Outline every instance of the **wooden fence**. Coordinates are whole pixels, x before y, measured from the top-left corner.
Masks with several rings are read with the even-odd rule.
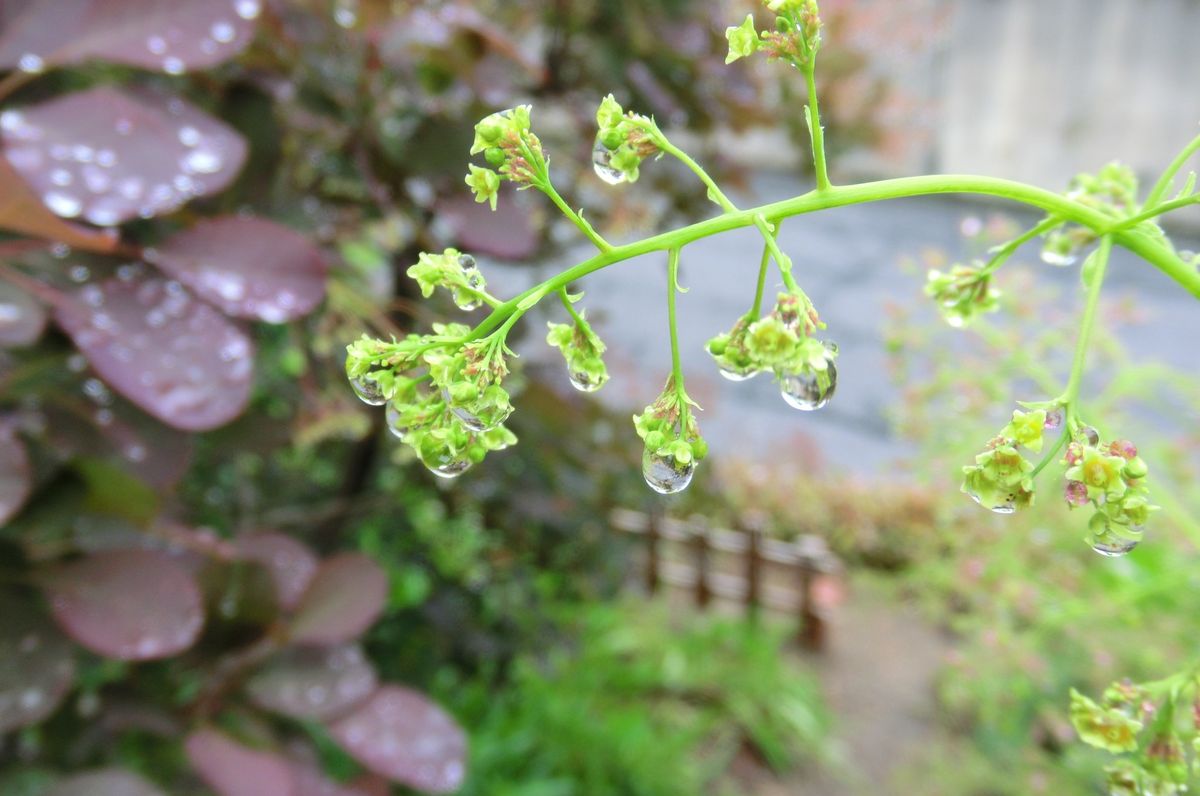
[[[645,547],[645,590],[654,594],[664,585],[690,590],[696,606],[707,609],[716,598],[741,604],[752,619],[764,608],[796,614],[800,620],[797,639],[807,650],[823,649],[828,633],[827,611],[815,591],[820,577],[840,574],[841,564],[819,536],[804,536],[792,543],[766,537],[754,522],[742,531],[711,527],[703,516],[694,516],[685,521],[618,508],[611,515],[611,524],[616,531],[643,536]]]

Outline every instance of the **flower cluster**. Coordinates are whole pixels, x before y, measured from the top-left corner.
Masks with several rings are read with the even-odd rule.
[[[420,253],[418,262],[407,270],[407,275],[417,281],[423,296],[429,298],[438,287],[448,290],[458,308],[468,311],[478,308],[488,296],[485,291],[486,281],[478,268],[474,257],[448,247],[442,254]]]
[[[773,60],[787,60],[799,67],[810,67],[821,43],[821,22],[816,0],[764,0],[764,5],[775,15],[775,29],[760,32],[756,29],[753,15],[748,15],[741,25],[729,27],[725,32],[729,47],[726,59],[727,64],[762,50]]]
[[[1063,462],[1067,466],[1064,498],[1071,507],[1093,506],[1094,513],[1089,522],[1089,542],[1096,551],[1107,556],[1120,556],[1132,550],[1139,542],[1149,515],[1159,508],[1149,503],[1146,483],[1148,467],[1131,442],[1122,439],[1102,445],[1098,434],[1087,427],[1068,444]]]
[[[593,166],[596,173],[602,180],[611,185],[627,182],[635,182],[638,178],[641,164],[647,157],[660,153],[652,134],[653,122],[632,112],[627,113],[610,93],[601,103],[597,112],[598,131],[593,148]]]
[[[1168,704],[1161,708],[1155,704],[1152,692],[1146,687],[1125,681],[1109,686],[1099,703],[1071,689],[1070,719],[1078,734],[1085,743],[1112,753],[1126,755],[1105,768],[1109,793],[1115,796],[1177,796],[1185,792],[1193,766],[1179,733],[1179,724],[1157,720],[1165,709],[1168,717],[1176,712],[1175,695],[1168,696]],[[1147,739],[1139,738],[1148,726]]]
[[[547,343],[561,351],[566,362],[570,381],[573,387],[582,392],[593,392],[601,388],[608,380],[609,376],[602,356],[605,350],[605,345],[593,331],[581,313],[573,324],[548,323]]]
[[[955,265],[947,272],[932,269],[928,274],[925,290],[926,295],[934,299],[943,317],[950,326],[957,328],[965,327],[978,316],[997,310],[1000,293],[991,286],[991,275],[981,263],[976,262],[970,265]]]
[[[472,156],[482,152],[490,168],[481,168],[471,163],[465,182],[474,192],[477,203],[489,202],[494,211],[501,181],[508,180],[523,188],[541,184],[545,180],[546,162],[540,141],[531,129],[531,106],[524,105],[489,115],[475,125],[475,135],[471,151]]]
[[[640,414],[633,416],[635,427],[644,444],[643,463],[643,475],[648,485],[660,494],[669,494],[681,491],[690,484],[697,463],[705,458],[709,449],[701,435],[692,411],[697,406],[675,382],[674,377],[670,377],[659,397]]]
[[[729,332],[716,336],[708,342],[707,349],[716,362],[723,376],[734,381],[746,380],[763,371],[772,371],[779,382],[784,400],[794,408],[809,411],[823,407],[833,397],[837,381],[835,362],[838,351],[836,344],[818,340],[810,335],[824,326],[808,298],[801,293],[789,291],[778,295],[776,304],[771,313],[751,323],[750,316],[743,316]]]
[[[1036,453],[1042,449],[1044,432],[1048,416],[1046,410],[1038,409],[1030,412],[1015,411],[1011,421],[989,442],[985,451],[976,456],[974,465],[964,466],[962,491],[982,506],[996,513],[1009,514],[1032,503],[1034,497],[1033,464],[1027,460],[1018,448],[1024,448]]]
[[[1137,197],[1138,183],[1136,175],[1131,168],[1117,161],[1104,166],[1096,175],[1081,173],[1074,178],[1066,195],[1071,199],[1117,219],[1129,216],[1138,211]],[[1076,225],[1063,225],[1046,234],[1041,256],[1043,261],[1051,265],[1070,266],[1077,261],[1081,250],[1095,241],[1098,237],[1092,229]]]

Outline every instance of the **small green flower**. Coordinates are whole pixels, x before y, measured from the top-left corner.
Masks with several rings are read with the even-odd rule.
[[[1135,751],[1138,747],[1137,736],[1143,727],[1141,722],[1116,709],[1103,707],[1072,688],[1071,692],[1070,719],[1081,739],[1089,745],[1115,753]]]
[[[1001,431],[1001,435],[1012,439],[1017,443],[1034,452],[1040,452],[1043,445],[1043,438],[1046,416],[1045,410],[1038,410],[1027,413],[1018,410],[1013,413],[1012,421]]]
[[[753,15],[749,13],[741,25],[727,28],[726,33],[729,49],[724,63],[729,64],[741,58],[750,56],[759,49],[761,43],[758,33],[755,28]]]
[[[1126,485],[1122,477],[1122,471],[1126,462],[1122,457],[1109,455],[1095,447],[1084,447],[1082,459],[1065,473],[1066,480],[1082,482],[1087,486],[1089,497],[1097,500],[1102,496],[1119,498],[1126,490]]]
[[[476,202],[481,203],[488,202],[492,210],[496,211],[500,181],[500,176],[493,170],[469,164],[469,173],[465,179],[466,184],[473,190]]]
[[[746,336],[745,347],[750,356],[763,368],[772,369],[786,366],[792,359],[799,340],[794,331],[775,315],[768,315],[750,325]]]
[[[617,127],[625,119],[625,113],[620,103],[616,101],[613,95],[609,94],[602,101],[598,108],[596,117],[598,128],[603,131]],[[615,146],[609,148],[615,150]]]

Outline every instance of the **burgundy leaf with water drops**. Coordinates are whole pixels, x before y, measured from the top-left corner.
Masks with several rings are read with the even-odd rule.
[[[46,0],[30,0],[12,16],[0,37],[0,68],[17,68],[34,74],[48,67],[97,59],[118,62],[174,74],[217,65],[239,54],[251,41],[261,8],[260,0]]]
[[[241,536],[235,541],[236,555],[241,558],[257,562],[265,566],[272,576],[279,605],[286,610],[291,610],[298,604],[319,566],[319,559],[306,545],[293,537],[278,532],[266,532]]]
[[[58,781],[45,792],[43,796],[163,796],[163,792],[140,776],[124,769],[116,768],[106,768],[74,775]]]
[[[295,319],[312,311],[325,296],[326,263],[322,252],[304,235],[280,224],[263,219],[226,216],[200,222],[143,253],[144,258],[189,286],[199,295],[233,316],[277,323]]]
[[[330,720],[345,713],[371,694],[377,687],[376,672],[357,644],[328,648],[293,648],[285,651],[262,668],[247,682],[246,689],[251,699],[261,707],[293,718]]]
[[[146,218],[172,212],[193,198],[220,192],[234,180],[244,163],[248,147],[238,132],[180,99],[163,97],[146,91],[122,91],[109,86],[101,86],[38,104],[0,112],[0,129],[8,161],[41,198],[46,207],[62,218],[79,218],[100,226],[113,226],[139,217]]]
[[[300,601],[290,626],[290,639],[301,644],[326,645],[340,644],[354,639],[367,630],[377,619],[385,606],[388,590],[387,575],[372,559],[359,553],[343,553],[324,560]]]
[[[335,740],[355,759],[371,771],[411,787],[430,792],[447,793],[455,791],[462,785],[465,774],[466,740],[464,732],[447,713],[420,693],[400,686],[384,686],[373,697],[352,713],[329,726]]]
[[[107,253],[114,250],[118,242],[113,230],[96,230],[62,220],[48,209],[41,199],[19,175],[6,157],[0,156],[0,229],[6,230],[66,244],[83,250]],[[0,116],[0,137],[4,134],[4,124],[16,126],[22,117],[3,112]]]
[[[86,286],[56,307],[56,320],[107,384],[165,424],[184,430],[201,431],[221,426],[241,414],[249,400],[253,376],[253,347],[247,335],[212,307],[193,298],[179,283],[157,278],[125,281],[118,279]]]
[[[201,595],[191,574],[164,553],[145,550],[110,550],[91,554],[77,560],[55,566],[39,575],[38,582],[49,599],[54,617],[62,629],[74,640],[97,654],[121,660],[148,660],[169,657],[191,647],[198,637],[204,622]]]
[[[23,443],[10,426],[0,423],[0,526],[5,523],[21,509],[29,495],[32,485],[32,475],[27,452]]]
[[[27,346],[37,341],[41,335],[46,321],[46,313],[40,302],[28,293],[9,283],[0,281],[0,348]]]
[[[269,751],[253,749],[238,742],[221,732],[205,729],[190,734],[184,744],[185,753],[192,766],[206,783],[220,796],[296,796],[296,779],[288,761],[280,755]]]
[[[7,595],[0,595],[0,722],[0,734],[39,722],[54,712],[71,687],[75,677],[74,648],[41,611],[26,601]]]

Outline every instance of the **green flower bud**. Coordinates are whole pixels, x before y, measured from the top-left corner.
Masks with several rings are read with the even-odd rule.
[[[500,177],[496,172],[470,164],[469,173],[465,179],[466,184],[471,188],[474,193],[476,202],[481,203],[488,202],[492,210],[496,210],[500,181]]]
[[[1122,474],[1125,479],[1130,480],[1139,480],[1148,476],[1148,466],[1144,460],[1138,456],[1127,461],[1122,469]]]
[[[1071,692],[1070,719],[1081,739],[1088,744],[1115,753],[1134,751],[1138,748],[1137,735],[1144,727],[1141,722],[1117,710],[1104,708],[1072,688]]]
[[[741,25],[727,28],[726,35],[729,47],[725,62],[727,64],[752,54],[761,46],[761,41],[754,25],[753,15],[748,15]]]

